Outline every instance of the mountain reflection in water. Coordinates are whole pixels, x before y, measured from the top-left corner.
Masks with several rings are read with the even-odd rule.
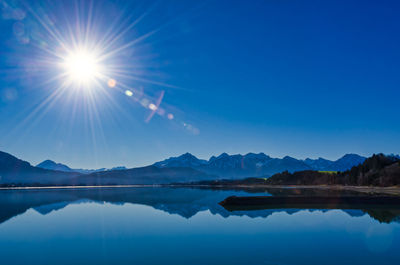
[[[0,190],[0,224],[15,216],[22,214],[29,209],[33,209],[44,215],[63,208],[70,204],[86,202],[121,204],[128,203],[146,205],[171,214],[177,214],[185,218],[190,218],[200,212],[208,210],[215,215],[219,215],[223,217],[236,216],[247,216],[252,218],[259,217],[266,218],[276,212],[284,212],[291,214],[298,212],[305,209],[291,209],[289,205],[288,208],[241,211],[229,211],[222,207],[218,203],[228,197],[234,195],[239,196],[262,195],[280,196],[291,195],[305,195],[309,196],[318,195],[355,195],[354,192],[347,191],[338,193],[338,191],[311,189],[287,189],[239,190],[226,190],[199,188],[148,187],[140,187],[136,188],[96,188],[74,189],[52,189],[22,190]],[[358,217],[367,214],[374,219],[384,223],[399,222],[400,209],[370,209],[342,210],[342,211],[353,217]],[[309,209],[309,211],[321,211],[325,212],[332,209]]]

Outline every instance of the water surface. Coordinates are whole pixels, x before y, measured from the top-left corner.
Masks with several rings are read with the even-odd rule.
[[[186,264],[399,264],[400,227],[397,208],[390,211],[378,211],[327,209],[316,210],[300,209],[275,209],[252,211],[229,212],[217,203],[231,195],[245,196],[254,195],[275,195],[274,192],[261,191],[254,193],[243,191],[176,188],[110,188],[104,189],[56,190],[0,190],[0,250],[1,264]]]

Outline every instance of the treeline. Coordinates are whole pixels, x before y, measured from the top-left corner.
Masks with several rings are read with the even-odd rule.
[[[354,167],[347,171],[343,172],[331,172],[309,171],[301,171],[293,173],[290,173],[286,171],[281,173],[276,174],[265,180],[265,184],[270,185],[343,185],[366,186],[391,186],[400,185],[400,162],[398,158],[393,156],[386,156],[382,154],[376,154],[364,161],[364,163]]]

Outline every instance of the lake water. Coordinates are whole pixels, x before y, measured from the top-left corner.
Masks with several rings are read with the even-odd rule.
[[[217,203],[229,196],[270,195],[264,191],[256,192],[179,188],[110,188],[104,189],[46,190],[0,190],[0,256],[1,264],[400,264],[400,209],[390,211],[340,210],[275,209],[250,211],[229,212]]]

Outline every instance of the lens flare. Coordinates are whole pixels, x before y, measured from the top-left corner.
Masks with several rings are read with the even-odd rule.
[[[150,110],[154,110],[153,111],[157,110],[157,106],[155,104],[151,103],[152,104],[148,104],[150,105],[148,106]]]
[[[109,79],[107,83],[110,88],[114,88],[115,87],[117,83],[115,79]]]
[[[15,131],[27,124],[34,124],[41,121],[53,108],[58,108],[66,114],[61,120],[74,125],[77,118],[82,119],[90,132],[93,147],[101,140],[106,142],[102,129],[103,116],[110,115],[115,119],[122,117],[134,117],[134,110],[123,108],[115,96],[118,92],[125,96],[132,104],[136,104],[144,108],[147,114],[144,121],[148,123],[156,115],[176,124],[182,125],[181,115],[176,108],[163,101],[165,89],[180,89],[179,87],[166,83],[156,75],[150,72],[153,68],[147,68],[155,63],[146,52],[160,32],[168,25],[175,22],[175,18],[166,24],[154,25],[154,28],[145,26],[144,31],[135,29],[144,25],[144,18],[158,13],[149,7],[136,17],[134,15],[124,18],[123,10],[112,15],[102,12],[101,4],[96,1],[82,1],[82,5],[74,6],[75,11],[68,16],[57,17],[58,11],[64,14],[64,4],[59,1],[53,1],[51,6],[44,4],[43,8],[38,9],[27,1],[12,27],[12,31],[21,44],[29,44],[36,51],[29,54],[24,54],[23,58],[27,59],[21,76],[28,72],[37,87],[46,91],[46,97],[40,98],[40,102],[32,102],[33,106]],[[11,90],[0,96],[0,101],[8,102],[17,99],[20,95]],[[196,135],[196,130],[189,126],[182,126]]]

